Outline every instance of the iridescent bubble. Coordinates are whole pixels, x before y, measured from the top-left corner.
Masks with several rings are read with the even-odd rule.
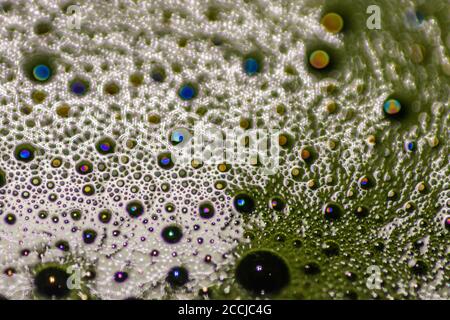
[[[157,162],[160,167],[165,169],[169,169],[173,168],[174,164],[172,160],[172,156],[170,152],[164,152],[160,154],[159,154],[157,158]]]
[[[309,61],[310,65],[314,68],[320,70],[325,68],[329,65],[330,61],[330,58],[327,52],[323,50],[316,50],[310,54]]]
[[[237,195],[236,195],[233,201],[234,206],[237,211],[241,213],[251,213],[255,209],[255,205],[254,201],[248,194],[242,193]]]
[[[369,189],[374,186],[372,185],[374,184],[372,179],[368,176],[363,176],[358,180],[358,184],[361,189],[365,190]]]
[[[135,201],[131,201],[127,204],[126,209],[127,212],[131,217],[136,218],[140,216],[144,213],[144,208],[143,204],[139,201],[133,200]]]
[[[383,108],[384,112],[388,115],[392,115],[391,116],[399,114],[401,111],[402,107],[399,101],[394,99],[389,99],[384,103]]]
[[[285,203],[283,199],[279,197],[275,197],[270,200],[269,205],[270,208],[276,211],[283,211],[285,207]]]
[[[323,211],[326,219],[329,220],[334,220],[338,219],[341,215],[342,214],[342,210],[340,206],[338,204],[330,202],[325,205]]]
[[[115,151],[116,144],[115,141],[108,137],[104,137],[97,141],[96,146],[95,144],[96,149],[100,154],[104,155],[114,153]]]
[[[342,30],[344,26],[344,22],[342,17],[338,14],[333,12],[330,12],[323,16],[322,20],[321,18],[321,23],[324,28],[329,32],[334,34],[338,33]]]
[[[44,64],[39,64],[33,68],[33,77],[37,80],[41,82],[48,81],[51,76],[52,73],[50,67]]]
[[[76,170],[79,174],[84,175],[91,173],[93,171],[93,167],[92,163],[86,160],[84,160],[77,163],[76,168]]]

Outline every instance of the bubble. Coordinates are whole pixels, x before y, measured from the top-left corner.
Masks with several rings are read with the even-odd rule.
[[[46,298],[55,298],[60,299],[66,297],[70,294],[70,290],[67,286],[67,282],[69,275],[64,269],[57,267],[46,267],[37,273],[34,279],[34,283],[36,290],[37,294]]]
[[[167,243],[172,244],[178,243],[181,239],[183,235],[182,231],[179,226],[174,225],[170,225],[172,226],[167,226],[162,230],[161,235],[162,237]]]
[[[48,81],[50,78],[52,73],[50,67],[44,64],[39,64],[33,68],[33,75],[35,80],[42,82]]]
[[[190,134],[188,130],[184,128],[177,128],[171,132],[170,137],[169,139],[172,145],[178,145],[182,143],[187,141],[190,137]]]
[[[258,61],[254,58],[248,58],[244,60],[244,69],[245,73],[249,75],[253,75],[260,72],[260,66]]]
[[[77,210],[72,210],[70,214],[71,218],[75,221],[77,221],[81,220],[82,215],[81,211]]]
[[[164,69],[165,68],[159,67],[155,67],[151,72],[151,78],[156,82],[164,82],[164,81],[166,77],[166,73]]]
[[[318,263],[314,262],[308,262],[310,263],[306,263],[303,267],[303,272],[308,275],[316,275],[320,273],[320,267]]]
[[[383,108],[384,112],[388,115],[392,116],[397,115],[401,112],[402,107],[399,101],[394,99],[389,99],[384,103]]]
[[[339,255],[339,250],[340,252],[339,245],[333,240],[327,240],[322,246],[322,250],[325,254],[326,256],[330,257]]]
[[[17,219],[15,215],[11,213],[8,213],[4,218],[5,223],[9,225],[14,225],[16,223]]]
[[[283,258],[276,254],[269,251],[262,250],[249,253],[239,261],[235,271],[236,281],[247,290],[258,295],[273,294],[280,291],[290,283],[290,273],[287,265]]]
[[[215,210],[213,205],[209,202],[203,202],[205,203],[201,203],[199,207],[199,211],[200,217],[204,218],[205,219],[209,219],[213,217],[215,213]]]
[[[173,168],[174,164],[172,158],[172,156],[170,152],[163,152],[158,155],[157,160],[159,166],[164,169],[169,169]]]
[[[84,160],[76,164],[76,170],[79,174],[84,175],[91,173],[92,173],[93,169],[93,165],[90,161]]]
[[[95,230],[91,229],[87,229],[83,231],[83,235],[82,235],[84,243],[89,244],[90,244],[94,243],[97,237],[97,233]]]
[[[131,201],[127,204],[126,209],[127,213],[133,218],[137,218],[141,216],[144,212],[144,208],[143,204],[139,201]]]
[[[63,240],[59,240],[61,241],[56,242],[55,246],[62,251],[66,252],[69,251],[70,247],[68,242]]]
[[[324,15],[321,21],[322,26],[329,32],[334,34],[338,33],[342,30],[344,26],[344,22],[342,17],[339,14],[331,12]]]
[[[410,140],[406,141],[405,140],[404,147],[405,151],[410,152],[414,152],[416,149],[416,143],[413,141],[408,141]]]
[[[183,267],[178,267],[178,266],[171,269],[170,269],[167,275],[166,280],[169,284],[171,286],[177,288],[175,287],[180,287],[186,284],[189,280],[189,274],[187,269]]]
[[[445,218],[444,221],[444,225],[446,229],[450,231],[450,216],[449,216]]]
[[[314,68],[320,70],[326,68],[330,63],[330,58],[327,52],[323,50],[316,50],[310,54],[309,61],[310,65]]]
[[[275,197],[271,199],[269,203],[269,207],[274,210],[279,212],[283,211],[285,207],[285,203],[283,199],[279,197]]]
[[[367,190],[373,187],[374,184],[372,179],[368,176],[362,176],[358,181],[359,187],[364,190]]]
[[[69,86],[71,92],[78,96],[82,96],[86,95],[89,89],[89,84],[86,80],[76,79],[72,81]]]
[[[108,210],[103,210],[99,213],[98,217],[100,221],[101,222],[106,224],[110,222],[112,217],[112,215],[110,211]]]
[[[82,193],[87,196],[91,196],[95,194],[95,187],[91,184],[87,184],[82,187]]]
[[[233,201],[234,207],[239,213],[251,213],[255,210],[255,205],[254,201],[249,195],[244,193],[239,193],[241,194],[236,195]]]
[[[96,146],[95,144],[96,149],[100,154],[105,155],[110,154],[115,152],[116,145],[115,141],[108,137],[104,137],[97,141]]]
[[[126,281],[128,278],[128,273],[123,271],[119,271],[114,274],[114,281],[118,283],[122,283]]]
[[[355,215],[360,218],[365,217],[367,217],[369,214],[369,209],[367,207],[363,206],[358,206],[354,211]]]
[[[186,101],[194,99],[197,95],[197,91],[193,85],[191,84],[185,84],[181,86],[178,92],[179,97],[183,100],[187,100]]]
[[[338,204],[331,202],[325,205],[323,210],[325,218],[328,220],[334,220],[338,219],[342,215],[342,211],[341,207]]]
[[[48,216],[48,212],[46,211],[41,211],[38,213],[38,217],[41,219],[46,219]]]
[[[29,162],[33,160],[35,156],[35,153],[36,149],[31,144],[25,143],[26,144],[21,144],[16,147],[14,153],[16,159],[23,162]]]

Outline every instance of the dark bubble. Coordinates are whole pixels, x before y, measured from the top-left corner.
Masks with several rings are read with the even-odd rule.
[[[5,223],[9,225],[14,225],[16,223],[17,219],[15,215],[11,213],[10,213],[6,215],[4,219]]]
[[[103,210],[99,213],[98,217],[101,222],[106,224],[110,222],[112,215],[110,211],[108,210]]]
[[[283,199],[279,197],[275,197],[271,199],[269,203],[270,208],[276,211],[283,211],[285,207],[285,203]]]
[[[359,218],[367,217],[369,214],[369,209],[367,207],[363,206],[357,206],[354,211],[355,215]]]
[[[411,272],[416,275],[423,275],[427,273],[428,269],[427,263],[422,260],[417,260],[411,268]]]
[[[325,205],[323,211],[326,219],[329,220],[335,220],[339,218],[342,214],[342,209],[338,204],[330,202]]]
[[[77,210],[72,210],[70,214],[71,218],[75,221],[79,221],[80,220],[82,216],[81,211]]]
[[[174,267],[169,271],[167,275],[166,280],[172,287],[179,287],[184,285],[188,282],[189,278],[189,275],[188,270],[183,267]]]
[[[128,278],[128,273],[123,271],[119,271],[114,274],[114,279],[117,283],[121,283],[125,282]]]
[[[308,275],[315,275],[320,273],[320,268],[319,264],[313,261],[313,262],[306,263],[302,268],[304,273]]]
[[[161,235],[164,240],[168,243],[172,244],[177,243],[181,240],[183,234],[181,228],[175,225],[171,225],[173,226],[167,226],[162,230]]]
[[[56,247],[61,250],[66,252],[69,251],[70,247],[68,242],[63,240],[59,240],[61,241],[56,242]]]
[[[249,253],[238,263],[235,274],[238,282],[240,284],[246,289],[258,295],[267,294],[273,294],[278,292],[290,283],[290,274],[289,269],[285,261],[278,255],[269,251],[262,250]]]
[[[46,211],[40,211],[38,215],[40,219],[46,219],[48,216],[48,212]]]
[[[141,202],[139,201],[132,201],[127,204],[126,209],[127,212],[131,217],[136,218],[140,216],[144,213],[144,208]]]
[[[205,202],[199,205],[199,213],[202,218],[208,219],[213,217],[215,212],[214,206],[209,202]]]
[[[233,201],[234,206],[237,211],[241,213],[249,213],[253,212],[255,208],[255,204],[253,199],[247,194],[243,193],[236,195]]]
[[[339,245],[333,240],[327,240],[322,246],[322,250],[328,257],[337,256],[339,253]]]
[[[70,290],[67,286],[67,282],[69,275],[64,269],[57,267],[47,267],[36,274],[34,281],[35,286],[37,294],[38,294],[46,298],[62,298],[66,297],[70,294]]]
[[[115,141],[108,137],[104,137],[97,141],[97,142],[95,145],[96,150],[101,154],[103,155],[110,154],[115,152],[116,145]]]
[[[160,153],[157,158],[157,162],[160,167],[164,169],[169,169],[173,168],[174,164],[173,159],[172,161],[172,156],[170,152],[162,152],[164,153]]]
[[[76,170],[79,174],[83,175],[91,173],[93,170],[93,165],[90,161],[84,160],[79,162],[76,165]]]
[[[83,231],[83,240],[86,244],[90,244],[94,243],[97,236],[97,232],[95,230],[89,229],[87,229]]]

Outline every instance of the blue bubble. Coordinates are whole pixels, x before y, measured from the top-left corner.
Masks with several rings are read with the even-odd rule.
[[[181,143],[184,139],[183,133],[182,133],[178,131],[174,131],[171,136],[171,140],[174,144],[177,143],[175,144]]]
[[[259,64],[257,60],[253,58],[247,58],[244,63],[244,68],[245,72],[249,75],[253,75],[259,72],[260,68]]]
[[[404,147],[407,152],[412,152],[416,150],[416,143],[413,141],[407,141],[404,143]]]
[[[196,92],[194,88],[190,85],[183,85],[180,89],[178,93],[181,99],[182,98],[184,100],[190,100],[192,99],[196,96]]]
[[[19,152],[19,157],[22,159],[29,159],[31,155],[31,154],[30,150],[24,149]]]
[[[85,94],[86,90],[86,85],[83,83],[79,81],[75,81],[77,82],[72,83],[71,87],[71,91],[75,94],[77,95],[81,95]]]
[[[45,81],[49,79],[51,75],[51,71],[49,67],[47,65],[41,64],[39,65],[38,65],[33,68],[33,75],[36,80],[41,81]]]

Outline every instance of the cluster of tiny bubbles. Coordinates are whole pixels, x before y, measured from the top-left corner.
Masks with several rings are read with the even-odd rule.
[[[45,6],[32,2],[2,6],[0,40],[7,49],[0,60],[0,102],[4,111],[0,116],[0,261],[1,269],[0,295],[9,298],[77,299],[248,298],[449,298],[442,274],[448,249],[444,240],[450,235],[447,132],[448,122],[448,78],[439,63],[428,63],[428,52],[443,45],[439,26],[448,24],[438,14],[422,15],[411,0],[401,2],[379,1],[385,12],[392,12],[391,18],[383,21],[383,32],[367,32],[365,14],[364,3],[350,0],[318,1],[225,1],[223,5],[191,0],[187,2],[134,1],[126,11],[117,3],[83,2],[82,29],[68,28],[65,7]],[[173,149],[187,145],[193,134],[193,124],[199,121],[224,129],[283,129],[275,141],[281,147],[279,163],[275,174],[266,174],[262,157],[243,163],[227,160],[211,164],[195,160],[178,164]],[[382,270],[383,284],[379,290],[366,287],[367,269],[375,266]],[[67,281],[74,271],[81,273],[81,289],[69,289]],[[412,57],[409,48],[418,48],[422,59]],[[413,38],[424,30],[420,44]],[[146,30],[130,37],[129,30]],[[183,12],[173,8],[183,4]]]

